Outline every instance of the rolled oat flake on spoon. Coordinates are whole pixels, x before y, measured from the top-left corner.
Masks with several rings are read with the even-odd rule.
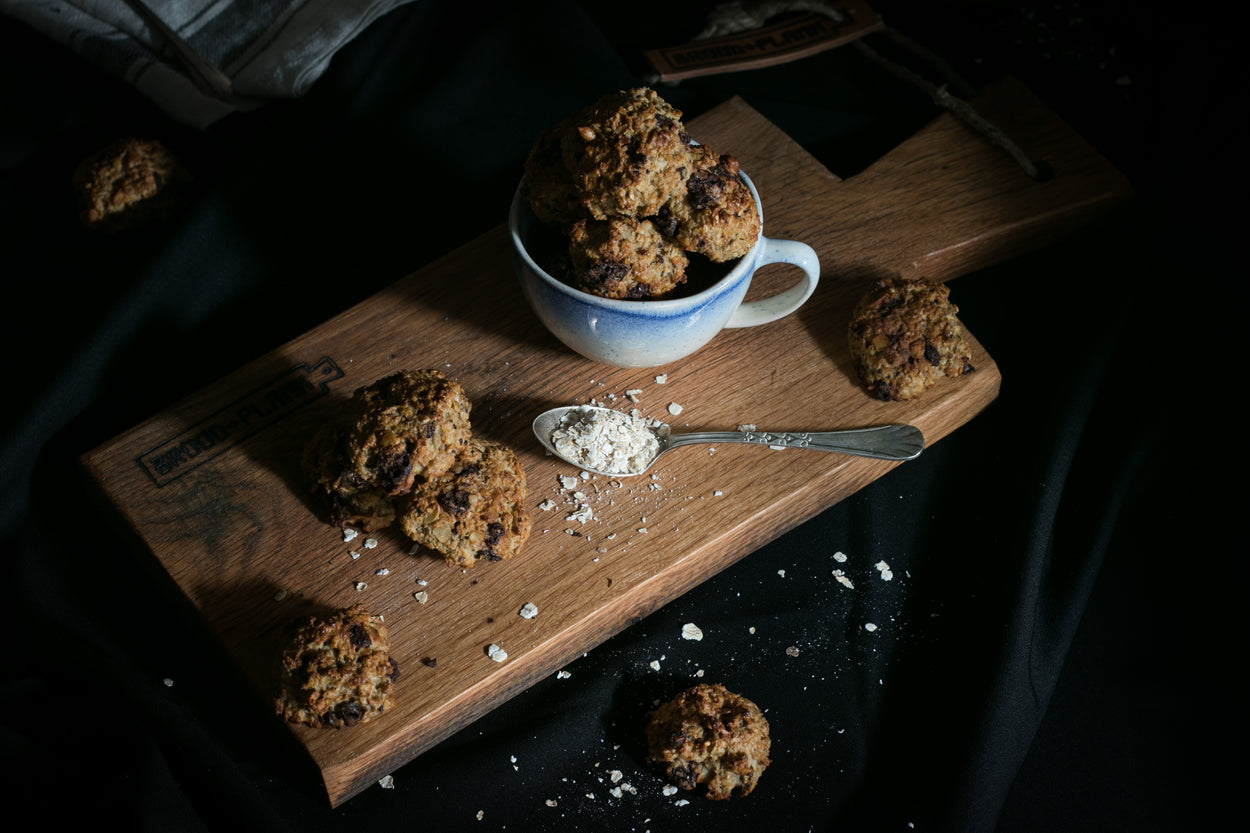
[[[586,471],[612,476],[633,476],[646,472],[662,454],[681,446],[714,443],[718,444],[737,443],[763,445],[773,448],[793,448],[832,452],[892,461],[905,461],[917,458],[924,449],[924,439],[920,430],[911,425],[891,424],[846,430],[813,432],[774,432],[750,430],[673,433],[668,425],[643,419],[611,408],[582,405],[555,408],[540,414],[532,424],[537,439],[553,454]]]

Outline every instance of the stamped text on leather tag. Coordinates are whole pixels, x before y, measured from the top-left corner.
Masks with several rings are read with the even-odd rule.
[[[698,40],[679,46],[649,50],[643,54],[663,82],[699,76],[756,69],[792,61],[845,44],[881,28],[883,23],[876,13],[862,0],[840,0],[832,6],[835,14],[803,13],[757,29]]]

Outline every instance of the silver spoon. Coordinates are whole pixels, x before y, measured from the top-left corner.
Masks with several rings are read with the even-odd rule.
[[[558,407],[540,414],[533,422],[534,433],[545,448],[554,455],[586,471],[616,477],[637,475],[645,472],[666,452],[686,445],[714,443],[740,443],[825,451],[892,461],[914,460],[925,449],[922,432],[911,425],[892,424],[856,429],[816,432],[712,431],[673,434],[658,428],[652,423],[609,408],[582,405]],[[558,429],[592,431],[595,419],[609,419],[648,441],[648,450],[633,456],[629,462],[608,460],[602,464],[559,451],[555,437]]]

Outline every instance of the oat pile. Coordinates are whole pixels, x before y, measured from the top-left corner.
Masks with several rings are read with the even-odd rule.
[[[659,453],[659,441],[655,430],[644,420],[619,411],[590,408],[584,406],[570,412],[552,433],[552,443],[559,454],[583,468],[611,474],[637,474],[645,470]]]

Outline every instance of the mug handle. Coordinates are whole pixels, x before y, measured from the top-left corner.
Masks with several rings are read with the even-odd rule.
[[[783,263],[798,266],[804,275],[796,284],[770,297],[744,302],[734,311],[725,325],[726,328],[740,328],[756,326],[772,322],[789,315],[800,307],[809,298],[816,288],[820,272],[819,260],[814,250],[807,244],[792,240],[762,238],[759,242],[761,248],[756,269],[770,263]]]

